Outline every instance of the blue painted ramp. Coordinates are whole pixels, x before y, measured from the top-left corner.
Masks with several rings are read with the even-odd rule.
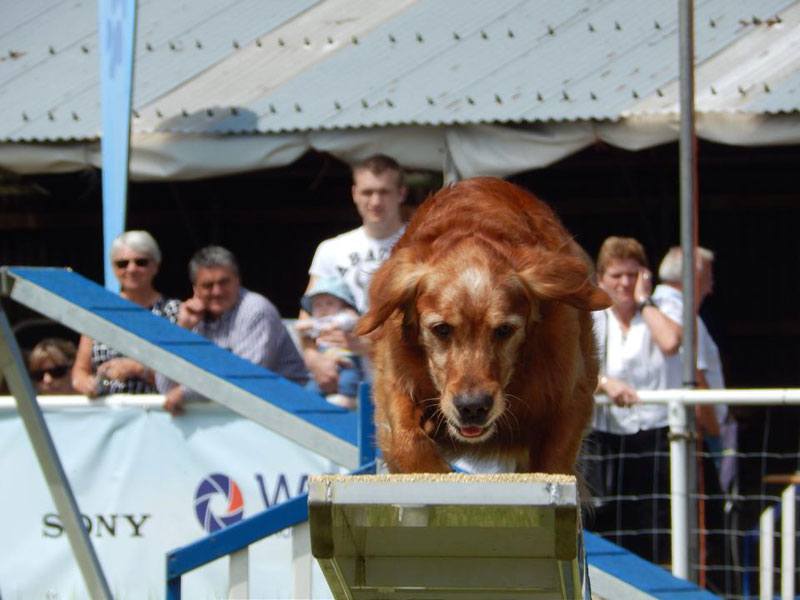
[[[78,274],[63,268],[4,267],[0,273],[0,290],[16,301],[81,333],[108,344],[145,365],[284,436],[348,468],[355,468],[359,464],[357,444],[357,414],[327,403],[321,395],[310,392],[278,375],[239,357],[192,332],[179,327],[126,300]]]
[[[676,577],[666,570],[645,560],[617,545],[589,532],[583,532],[593,595],[612,600],[634,600],[651,598],[661,600],[713,600],[719,597],[693,583]]]

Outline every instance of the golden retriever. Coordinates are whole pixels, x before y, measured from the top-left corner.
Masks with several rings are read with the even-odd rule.
[[[474,178],[443,188],[420,206],[389,258],[375,273],[369,290],[369,310],[360,320],[357,333],[370,336],[374,379],[375,418],[378,443],[390,472],[450,472],[449,462],[461,456],[514,461],[519,472],[573,473],[582,438],[590,419],[597,380],[597,364],[590,311],[610,306],[608,295],[593,284],[590,261],[547,205],[517,186],[496,178]]]

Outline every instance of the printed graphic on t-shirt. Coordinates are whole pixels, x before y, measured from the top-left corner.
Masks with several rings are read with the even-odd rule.
[[[347,281],[352,282],[354,286],[366,293],[373,274],[388,257],[391,251],[391,246],[376,249],[371,248],[365,253],[352,252],[349,256],[350,266],[337,266],[340,276]]]
[[[403,228],[391,237],[379,240],[368,237],[362,227],[325,241],[319,245],[308,274],[318,277],[341,277],[349,288],[356,303],[356,307],[361,313],[366,310],[368,290],[372,277],[381,264],[388,258],[394,245],[403,233]]]

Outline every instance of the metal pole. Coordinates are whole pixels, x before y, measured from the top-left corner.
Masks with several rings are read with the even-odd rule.
[[[796,538],[795,523],[796,519],[795,510],[795,502],[796,494],[794,485],[789,485],[782,494],[781,510],[781,600],[793,600],[795,596],[795,550]]]
[[[363,382],[359,385],[358,394],[358,431],[357,431],[359,451],[359,468],[376,460],[376,448],[374,414],[374,409],[370,384]]]
[[[760,517],[759,536],[760,536],[759,545],[759,600],[772,600],[774,596],[774,520],[775,516],[773,507],[769,507],[763,511]]]
[[[245,600],[251,597],[249,591],[249,545],[239,550],[230,553],[229,558],[229,571],[228,600]]]
[[[683,330],[682,347],[683,384],[686,389],[696,388],[696,359],[695,252],[697,241],[697,155],[694,106],[694,13],[693,0],[679,0],[679,19],[680,109],[679,165],[680,169],[680,233],[682,252]],[[697,478],[693,444],[689,444],[688,454],[689,490],[695,490]],[[692,564],[698,564],[698,541],[696,536],[690,536],[681,552],[688,555]],[[687,501],[688,509],[687,515],[689,527],[696,529],[697,513],[695,505]],[[695,432],[694,414],[691,410],[687,417],[688,430],[691,435]],[[677,555],[673,552],[673,561]]]
[[[5,376],[12,394],[16,399],[19,414],[24,424],[63,525],[89,594],[92,599],[112,600],[112,596],[96,554],[81,519],[77,504],[40,408],[18,345],[12,331],[4,310],[0,304],[0,370]]]
[[[309,522],[305,521],[296,525],[291,529],[292,549],[293,587],[292,597],[297,598],[312,598],[313,576],[313,557],[311,551],[311,543]]]
[[[457,182],[462,178],[454,161],[450,151],[449,142],[445,136],[444,146],[443,169],[442,167],[443,175],[443,185],[446,186],[449,184]]]
[[[680,140],[679,144],[680,166],[680,233],[682,250],[683,328],[683,380],[685,387],[696,387],[696,371],[695,324],[696,320],[695,297],[695,249],[697,245],[697,212],[696,143],[694,118],[693,27],[693,0],[681,0],[680,5]]]
[[[689,556],[687,552],[689,533],[689,523],[688,514],[689,502],[687,469],[688,461],[688,452],[690,436],[687,425],[687,408],[680,402],[670,402],[668,406],[670,453],[671,525],[672,533],[671,538],[672,572],[676,577],[688,579],[689,573]]]

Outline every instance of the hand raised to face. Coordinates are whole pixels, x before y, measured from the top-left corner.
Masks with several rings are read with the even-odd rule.
[[[194,296],[181,303],[178,315],[178,324],[183,328],[191,329],[197,325],[204,317],[206,310],[205,304],[202,299]]]
[[[652,277],[652,273],[646,268],[642,267],[639,271],[634,290],[634,297],[638,303],[648,299],[652,293],[653,288]]]

